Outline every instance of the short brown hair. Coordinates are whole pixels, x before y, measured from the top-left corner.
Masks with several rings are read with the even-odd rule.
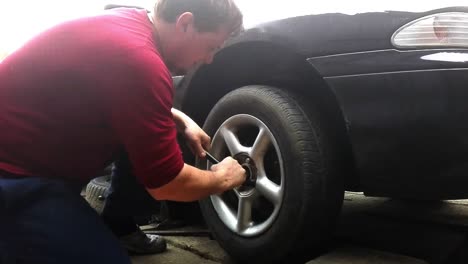
[[[231,0],[157,0],[154,9],[155,18],[160,18],[170,23],[174,23],[180,15],[186,12],[191,12],[194,16],[194,24],[198,31],[203,32],[216,32],[220,27],[224,27],[230,31],[234,35],[236,35],[243,30],[243,16],[236,4]]]

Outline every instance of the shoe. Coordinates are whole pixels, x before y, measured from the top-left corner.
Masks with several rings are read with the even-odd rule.
[[[124,248],[131,253],[140,254],[152,254],[164,252],[167,248],[166,240],[162,237],[157,235],[146,234],[139,230],[137,231],[125,236],[119,237],[119,239]]]

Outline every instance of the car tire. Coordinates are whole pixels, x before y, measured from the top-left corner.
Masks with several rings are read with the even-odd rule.
[[[105,175],[107,176],[103,176],[92,179],[87,185],[86,187],[85,198],[92,208],[93,208],[100,214],[102,213],[103,207],[105,203],[105,194],[108,189],[109,189],[110,185],[110,179],[111,179],[110,175]]]
[[[247,86],[233,91],[223,97],[214,107],[205,121],[204,129],[212,138],[212,152],[219,160],[230,155],[236,157],[244,165],[246,152],[253,161],[252,168],[248,167],[251,173],[257,175],[256,186],[244,186],[220,195],[214,195],[200,202],[201,211],[208,226],[219,243],[233,259],[242,263],[288,263],[301,262],[322,252],[330,238],[342,205],[344,192],[339,149],[333,137],[335,133],[328,131],[331,127],[311,102],[304,103],[301,98],[278,88],[266,86]],[[204,160],[197,160],[197,166],[207,170],[211,164]],[[260,134],[270,143],[254,145],[255,140]],[[241,206],[247,210],[239,210]],[[244,156],[238,154],[244,152]]]

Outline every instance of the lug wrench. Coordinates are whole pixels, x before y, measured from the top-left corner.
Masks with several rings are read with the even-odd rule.
[[[202,230],[204,229],[198,230],[155,230],[155,227],[144,231],[147,234],[165,235],[168,236],[207,236],[211,238],[212,236],[211,232],[208,230]],[[206,151],[205,150],[206,157],[210,162],[214,164],[218,164],[219,162],[213,155]]]
[[[219,162],[214,156],[207,151],[205,151],[206,157],[208,160],[214,164],[218,164]]]
[[[251,173],[252,173],[249,167],[245,165],[242,165],[242,166],[246,171],[246,179],[244,183],[245,186],[255,187],[256,184],[255,183],[256,180],[251,178]],[[218,164],[219,162],[212,154],[207,151],[205,151],[206,157],[210,162],[214,164]]]

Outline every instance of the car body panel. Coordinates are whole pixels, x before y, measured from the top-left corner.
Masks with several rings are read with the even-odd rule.
[[[346,53],[370,51],[390,49],[394,48],[391,42],[391,37],[396,30],[407,23],[428,15],[442,12],[461,11],[468,12],[468,7],[448,7],[438,9],[415,13],[404,11],[393,11],[358,13],[354,14],[331,13],[293,17],[261,24],[249,29],[241,36],[227,45],[241,42],[260,41],[267,41],[286,46],[289,48],[306,57],[311,57],[331,55]]]
[[[202,67],[204,72],[233,63],[233,56],[229,56],[231,61],[224,60],[223,54],[242,45],[254,43],[268,43],[288,50],[309,63],[311,74],[319,74],[335,95],[345,120],[360,182],[360,188],[370,195],[412,197],[432,199],[459,198],[468,196],[465,186],[468,180],[464,175],[468,168],[468,124],[468,110],[466,106],[468,78],[468,48],[431,48],[397,49],[392,45],[391,36],[402,26],[419,18],[432,14],[454,11],[468,12],[468,7],[449,7],[430,11],[424,10],[418,12],[394,11],[359,13],[354,14],[332,13],[294,17],[261,24],[251,28],[242,35],[229,42],[212,65]],[[186,81],[186,89],[190,90],[190,81]],[[186,78],[197,76],[197,71]],[[279,65],[283,60],[277,59]]]
[[[391,195],[398,194],[405,197],[416,194],[420,197],[435,197],[453,198],[466,196],[463,186],[468,183],[468,179],[465,175],[468,164],[468,135],[468,127],[463,120],[468,120],[468,110],[465,106],[465,101],[468,95],[466,89],[468,82],[468,64],[462,59],[468,55],[468,50],[428,50],[407,51],[390,50],[314,58],[308,60],[322,75],[337,96],[348,124],[349,134],[362,187],[368,194]],[[446,197],[445,190],[439,186],[451,186],[451,194]],[[424,188],[415,191],[414,187],[424,182]],[[453,57],[446,54],[461,56],[460,60],[453,61]],[[439,54],[446,56],[431,56]]]
[[[351,15],[392,11],[398,11],[418,13],[454,6],[466,6],[466,0],[447,0],[443,1],[437,0],[427,0],[422,2],[402,0],[384,1],[376,1],[370,2],[366,0],[343,1],[343,0],[312,1],[296,0],[290,0],[286,3],[281,1],[259,0],[252,1],[250,0],[235,0],[244,15],[244,23],[247,28],[255,27],[262,23],[295,17],[336,13]]]
[[[466,186],[468,180],[465,175],[468,163],[467,154],[467,124],[468,112],[464,102],[467,98],[466,85],[468,81],[468,69],[415,71],[350,76],[325,79],[335,91],[348,124],[348,131],[362,187],[367,194],[376,194],[384,196],[393,196],[397,194],[403,197],[417,196],[421,198],[425,197],[456,198],[460,195],[466,197]],[[441,186],[452,186],[449,188],[441,188]]]

